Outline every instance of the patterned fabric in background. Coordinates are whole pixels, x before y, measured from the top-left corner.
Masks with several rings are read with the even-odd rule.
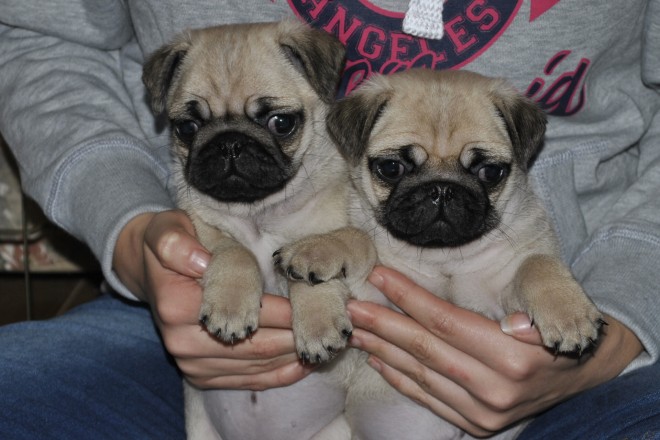
[[[96,260],[85,246],[48,222],[38,207],[32,200],[26,199],[29,263],[30,272],[65,272],[94,271],[98,270]],[[0,137],[0,272],[22,272],[24,268],[22,213],[22,197],[16,164],[4,142]]]

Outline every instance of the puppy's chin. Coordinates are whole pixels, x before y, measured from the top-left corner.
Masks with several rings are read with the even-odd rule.
[[[402,190],[395,190],[388,199],[381,213],[380,221],[393,236],[416,246],[429,247],[458,247],[480,238],[486,233],[496,227],[498,223],[497,215],[491,205],[487,195],[480,191],[453,182],[433,181]]]
[[[189,184],[201,192],[221,202],[236,203],[250,203],[261,200],[283,189],[294,173],[290,159],[278,148],[268,146],[248,135],[238,132],[229,132],[217,135],[209,142],[191,153],[186,167]]]

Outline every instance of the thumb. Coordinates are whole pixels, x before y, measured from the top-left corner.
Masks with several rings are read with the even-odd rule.
[[[206,269],[211,257],[208,251],[197,240],[192,222],[182,211],[164,211],[155,215],[147,227],[145,234],[145,241],[147,246],[153,253],[163,267],[183,275],[200,278]]]
[[[502,332],[513,337],[522,342],[537,345],[543,345],[543,343],[539,332],[533,325],[526,313],[518,312],[507,316],[500,321],[500,325]]]

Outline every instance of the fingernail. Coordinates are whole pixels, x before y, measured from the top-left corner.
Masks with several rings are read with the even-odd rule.
[[[361,348],[361,341],[353,334],[348,340],[347,344],[352,347],[355,348]]]
[[[382,372],[382,366],[381,361],[373,356],[369,356],[367,360],[368,365],[378,372]]]
[[[532,327],[532,323],[527,315],[523,313],[515,313],[507,316],[500,321],[501,330],[506,334],[511,335],[529,331]]]
[[[368,279],[371,284],[380,289],[384,284],[384,278],[380,274],[375,271],[372,271],[369,276]]]
[[[204,252],[200,251],[193,251],[191,258],[191,264],[194,271],[201,275],[202,275],[207,268],[210,259],[209,255]]]

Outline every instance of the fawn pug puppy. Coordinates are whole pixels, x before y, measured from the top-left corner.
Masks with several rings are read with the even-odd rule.
[[[294,314],[293,325],[298,351],[304,360],[323,361],[344,347],[352,329],[344,308],[349,292],[338,283],[315,287],[292,280],[274,270],[271,254],[284,245],[309,234],[327,232],[346,225],[347,169],[327,133],[325,117],[340,78],[345,52],[343,45],[334,37],[294,21],[274,23],[231,25],[188,31],[157,51],[146,61],[143,76],[155,114],[165,112],[172,126],[173,174],[178,190],[177,205],[190,215],[200,241],[213,255],[202,281],[204,299],[198,318],[211,335],[231,344],[243,340],[257,330],[262,291],[290,296]],[[189,438],[273,438],[269,425],[274,418],[290,425],[285,433],[301,439],[319,429],[313,422],[296,431],[287,417],[315,408],[316,402],[298,399],[299,410],[284,411],[276,394],[266,392],[252,395],[246,391],[201,391],[186,385],[186,425]],[[238,411],[239,416],[228,415],[230,411]]]
[[[596,342],[603,317],[559,258],[557,240],[544,210],[530,188],[527,177],[528,167],[542,145],[546,124],[544,113],[531,101],[514,91],[506,82],[463,71],[414,70],[373,78],[352,94],[335,104],[328,116],[328,128],[348,166],[354,194],[349,200],[350,224],[364,231],[360,239],[354,237],[349,246],[342,246],[345,230],[306,238],[284,248],[276,261],[283,269],[316,283],[345,278],[345,273],[366,273],[374,262],[369,256],[373,240],[380,263],[397,269],[422,286],[443,298],[496,320],[518,310],[527,313],[540,332],[545,346],[559,352],[580,352]],[[345,417],[354,438],[369,439],[423,438],[438,439],[461,437],[464,433],[394,392],[369,368],[357,366],[349,382]],[[349,281],[357,298],[382,302],[382,297],[367,284]],[[512,436],[515,430],[504,433],[502,437]]]

